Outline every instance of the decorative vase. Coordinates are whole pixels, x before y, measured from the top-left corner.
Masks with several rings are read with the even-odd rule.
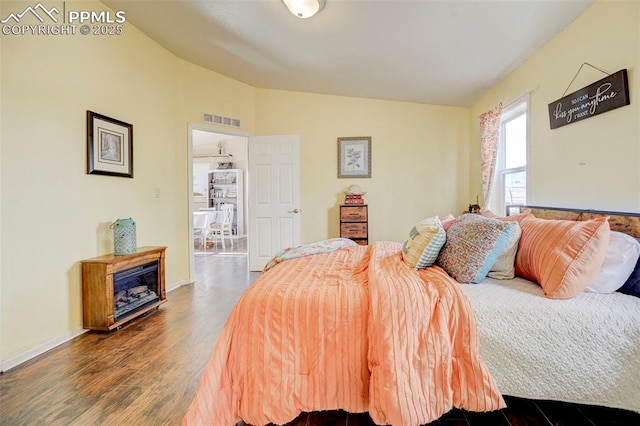
[[[136,232],[136,222],[131,218],[126,219],[118,219],[109,226],[113,229],[114,235],[114,255],[125,255],[133,253],[137,251]]]

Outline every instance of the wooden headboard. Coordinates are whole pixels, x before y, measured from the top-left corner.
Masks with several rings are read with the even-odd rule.
[[[609,216],[609,222],[611,230],[626,233],[636,238],[640,239],[640,213],[632,213],[604,211],[549,207],[516,205],[511,205],[507,207],[507,215],[517,213],[526,209],[530,209],[533,215],[539,218],[548,219],[575,220],[574,221],[590,219],[605,216]]]

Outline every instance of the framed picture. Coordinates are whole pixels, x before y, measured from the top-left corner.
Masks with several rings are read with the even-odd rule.
[[[98,174],[133,178],[133,125],[90,111],[87,111],[87,174]]]
[[[371,178],[371,137],[342,137],[338,139],[338,178]]]

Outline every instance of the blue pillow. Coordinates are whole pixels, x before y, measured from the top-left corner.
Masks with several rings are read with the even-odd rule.
[[[638,297],[640,297],[640,259],[638,259],[635,266],[633,271],[630,276],[627,280],[619,290],[620,292]]]

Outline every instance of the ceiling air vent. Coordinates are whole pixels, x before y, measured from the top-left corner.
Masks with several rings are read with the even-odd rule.
[[[213,114],[207,113],[202,113],[202,121],[208,123],[218,124],[222,125],[235,127],[239,128],[241,127],[241,123],[240,119]]]

